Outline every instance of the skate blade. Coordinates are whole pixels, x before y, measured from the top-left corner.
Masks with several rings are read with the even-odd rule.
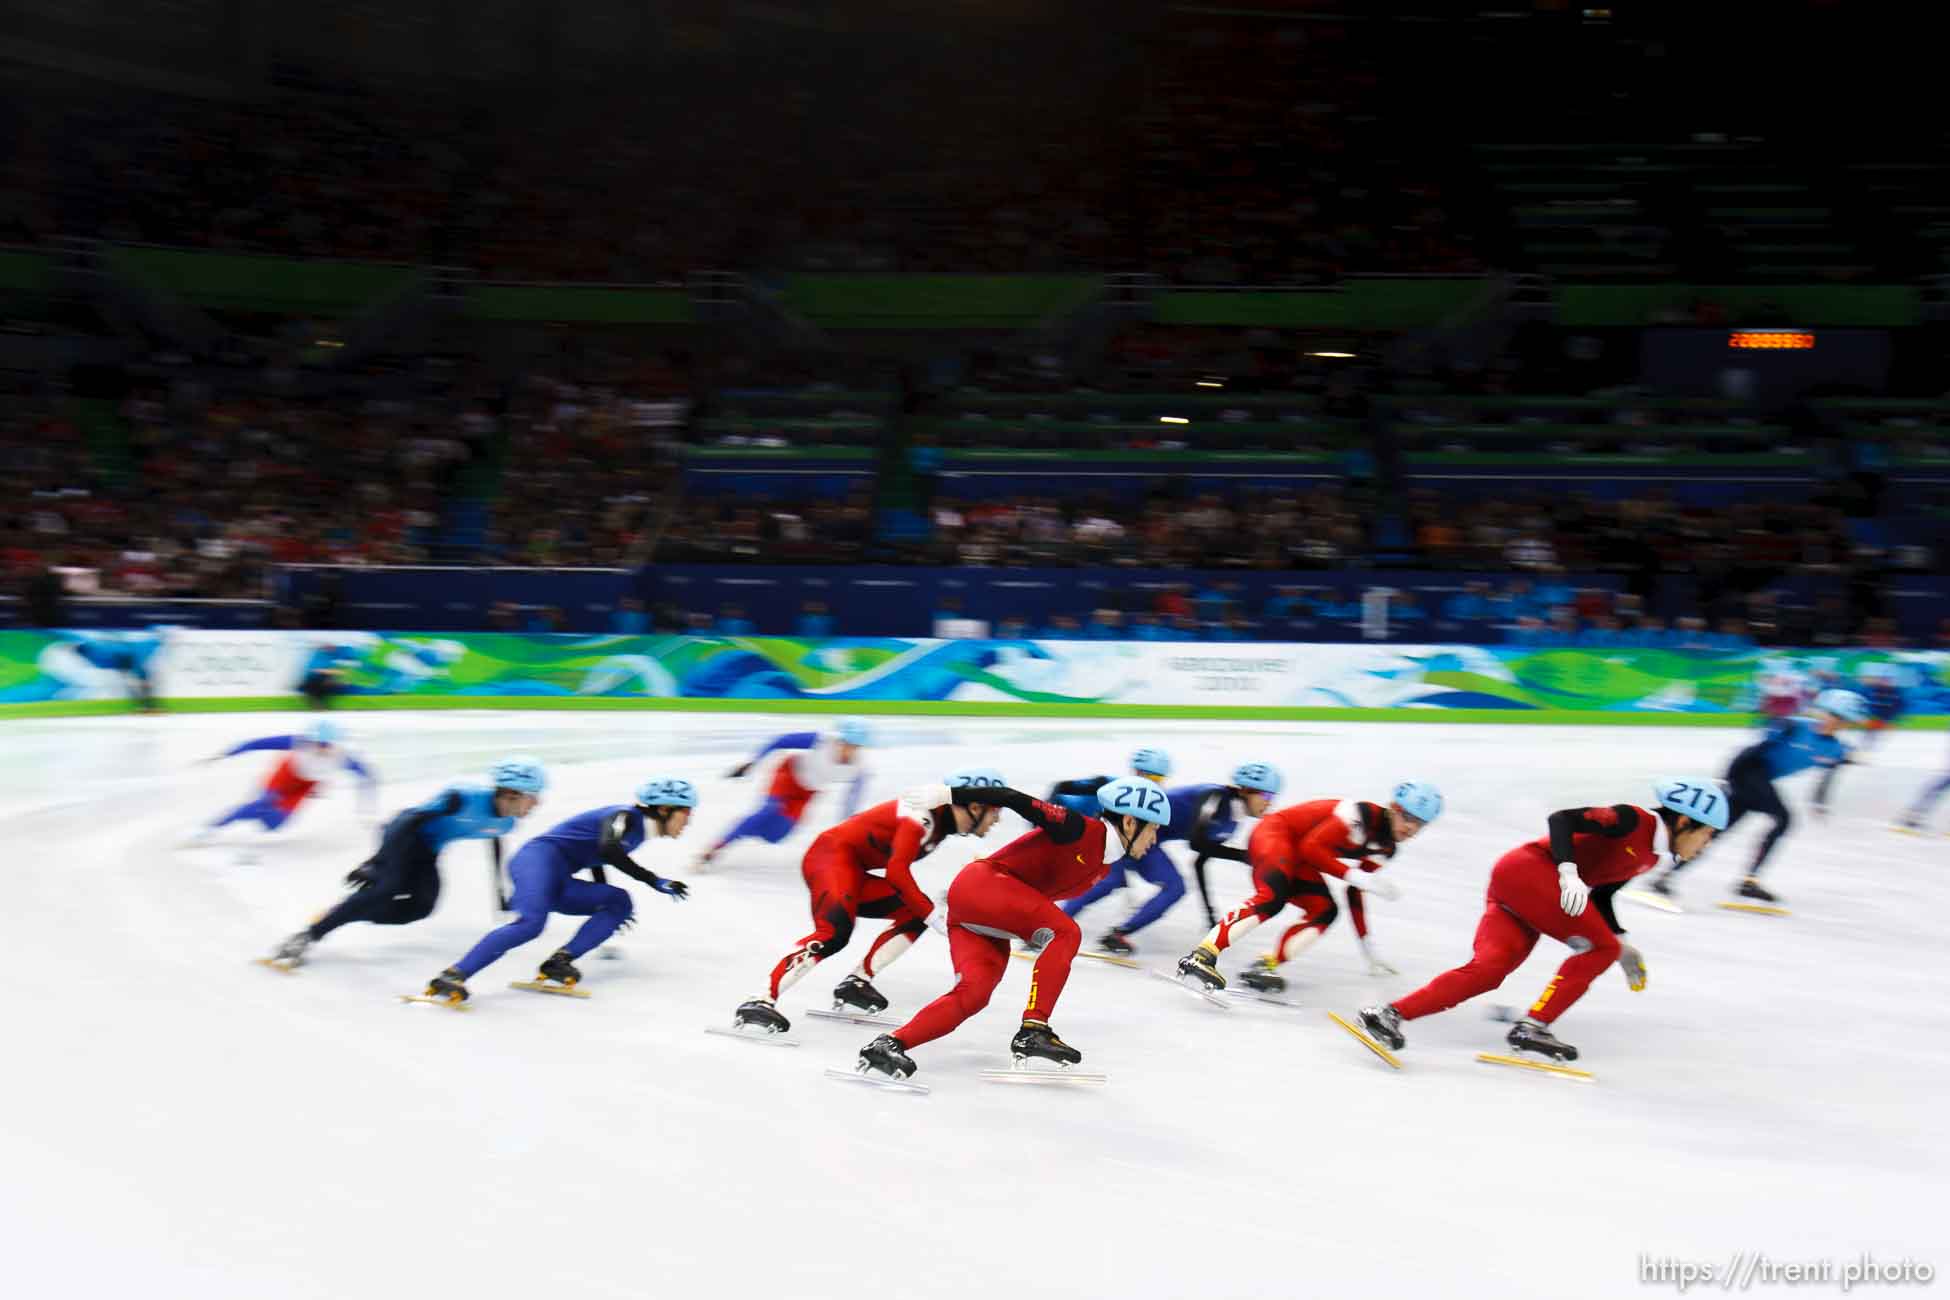
[[[888,1027],[898,1027],[902,1022],[891,1017],[854,1011],[812,1009],[805,1013],[814,1018],[844,1022],[861,1025]]]
[[[928,1086],[873,1073],[843,1070],[829,1067],[824,1072],[827,1078],[856,1083],[891,1091],[927,1095],[931,1090]]]
[[[1489,1053],[1478,1053],[1475,1058],[1478,1062],[1524,1069],[1545,1073],[1581,1082],[1595,1082],[1595,1075],[1589,1071],[1552,1062],[1531,1060],[1520,1057]]]
[[[1108,1082],[1107,1074],[1100,1072],[1087,1072],[1068,1067],[1041,1067],[1018,1063],[1010,1069],[982,1069],[978,1076],[987,1081],[1012,1084],[1067,1086],[1100,1086]]]
[[[1144,969],[1142,963],[1133,959],[1113,954],[1084,950],[1079,950],[1076,957],[1100,962],[1129,969]],[[1013,958],[1033,962],[1041,956],[1041,952],[1032,951],[1024,949],[1014,949],[1011,954]]]
[[[254,964],[288,975],[297,973],[301,964],[286,958],[260,958],[254,960]]]
[[[1673,900],[1649,891],[1637,890],[1622,890],[1621,897],[1644,906],[1675,914],[1683,913],[1685,909]]]
[[[1777,906],[1751,903],[1723,901],[1716,904],[1721,909],[1737,912],[1760,915],[1783,917],[1791,916],[1791,912],[1787,909]]]
[[[1249,988],[1228,986],[1223,995],[1235,1002],[1256,1002],[1267,1005],[1298,1010],[1302,1004],[1278,995],[1258,992]]]
[[[579,987],[566,985],[551,981],[515,981],[510,983],[509,988],[533,992],[588,999],[592,995]]]
[[[798,1041],[781,1034],[758,1030],[744,1030],[719,1026],[706,1026],[705,1033],[728,1037],[757,1045],[787,1048],[795,1048],[800,1045]]]
[[[1183,992],[1217,1008],[1230,1011],[1233,1004],[1224,996],[1193,985],[1174,972],[1153,969],[1146,972],[1155,978],[1165,981]]]
[[[1391,1067],[1398,1070],[1403,1068],[1401,1062],[1392,1051],[1377,1041],[1358,1025],[1345,1019],[1336,1013],[1328,1010],[1327,1015],[1330,1020],[1350,1034]]]
[[[470,1003],[454,1001],[446,998],[430,997],[422,995],[403,995],[397,995],[400,1002],[424,1004],[461,1012],[472,1011]]]

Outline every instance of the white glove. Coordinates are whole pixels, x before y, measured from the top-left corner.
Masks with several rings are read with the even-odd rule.
[[[1368,975],[1379,978],[1398,975],[1399,971],[1376,955],[1364,937],[1361,944]]]
[[[1567,862],[1558,864],[1560,883],[1560,906],[1567,916],[1580,916],[1586,909],[1590,894],[1589,888],[1578,874],[1578,868],[1575,863]]]
[[[1632,992],[1642,991],[1647,987],[1648,975],[1647,967],[1640,951],[1630,944],[1622,944],[1618,963],[1627,980]]]
[[[1399,899],[1401,895],[1398,887],[1391,882],[1382,878],[1376,873],[1350,871],[1344,879],[1347,885],[1360,889],[1391,902]]]
[[[926,927],[944,938],[948,933],[947,908],[945,904],[937,903],[929,913],[925,921]]]
[[[951,804],[952,794],[948,786],[937,783],[919,787],[909,792],[906,798],[917,806],[930,810]]]

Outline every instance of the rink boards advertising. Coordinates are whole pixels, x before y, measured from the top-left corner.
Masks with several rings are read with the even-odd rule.
[[[1454,720],[1736,721],[1753,713],[1759,681],[1777,673],[1831,672],[1855,681],[1868,664],[1893,666],[1912,718],[1950,716],[1950,652],[1768,649],[1720,653],[1660,650],[1450,645],[1037,641],[662,635],[617,636],[152,630],[119,632],[0,632],[0,712],[96,711],[128,694],[116,655],[146,662],[157,694],[189,708],[251,708],[287,703],[307,673],[327,669],[350,705],[374,707],[607,707],[738,708],[742,702],[818,711],[1140,715],[1167,711],[1189,717],[1304,710],[1302,716],[1427,717],[1433,709]]]

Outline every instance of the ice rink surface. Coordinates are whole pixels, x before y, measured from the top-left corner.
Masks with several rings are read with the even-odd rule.
[[[1708,729],[878,720],[871,799],[979,761],[1038,794],[1058,778],[1117,770],[1136,743],[1167,747],[1179,781],[1218,780],[1248,757],[1275,761],[1288,777],[1280,803],[1330,795],[1380,798],[1405,775],[1439,783],[1449,811],[1388,868],[1404,898],[1371,904],[1375,945],[1403,974],[1368,978],[1346,920],[1288,970],[1299,1011],[1246,1003],[1222,1012],[1137,972],[1079,961],[1053,1023],[1111,1081],[1101,1090],[997,1087],[975,1071],[1004,1064],[1029,977],[1017,962],[985,1014],[915,1055],[932,1096],[898,1095],[824,1079],[878,1030],[803,1017],[856,962],[879,924],[863,920],[849,952],[812,972],[782,1003],[803,1046],[783,1051],[710,1036],[809,925],[797,861],[831,804],[781,846],[741,843],[709,874],[691,874],[689,858],[755,801],[754,787],[722,774],[794,718],[486,712],[346,715],[352,745],[378,765],[388,815],[516,749],[547,760],[553,784],[518,839],[668,771],[698,781],[705,801],[691,836],[637,856],[694,887],[681,906],[635,885],[639,920],[617,961],[584,960],[586,1002],[511,992],[577,923],[571,917],[475,978],[471,1013],[398,1003],[496,923],[484,845],[450,846],[436,915],[410,928],[347,927],[290,978],[250,963],[332,901],[373,840],[346,786],[307,806],[280,835],[242,831],[208,849],[171,847],[203,820],[251,796],[275,755],[191,766],[238,741],[302,725],[292,714],[0,722],[0,800],[9,1059],[0,1079],[0,1246],[16,1296],[288,1300],[306,1297],[1175,1297],[1642,1296],[1641,1255],[1720,1261],[1743,1249],[1784,1261],[1939,1255],[1946,1148],[1945,840],[1897,837],[1886,823],[1947,758],[1944,734],[1897,734],[1841,779],[1833,822],[1801,819],[1767,874],[1795,914],[1786,920],[1717,911],[1761,826],[1745,823],[1685,877],[1686,915],[1619,906],[1652,976],[1642,995],[1611,970],[1557,1027],[1599,1078],[1590,1086],[1475,1063],[1502,1042],[1489,1005],[1527,1005],[1566,952],[1550,940],[1496,994],[1411,1026],[1403,1072],[1390,1072],[1323,1016],[1410,989],[1467,957],[1490,865],[1562,806],[1642,800],[1655,774],[1718,773],[1748,733]],[[950,986],[945,944],[931,934],[877,981],[902,1017]],[[1195,897],[1136,939],[1146,962],[1168,967],[1204,930]],[[956,840],[917,868],[937,898],[976,842]],[[1087,942],[1136,906],[1128,893],[1083,914]],[[1221,909],[1249,893],[1243,867],[1214,864]],[[1280,933],[1269,924],[1228,955],[1232,973]],[[1021,831],[1010,816],[987,846]]]

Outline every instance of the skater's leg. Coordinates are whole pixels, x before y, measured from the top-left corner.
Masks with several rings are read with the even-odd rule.
[[[768,798],[755,810],[738,823],[711,848],[710,854],[714,855],[742,838],[757,838],[776,844],[788,836],[797,825],[797,818],[789,816],[782,802],[775,798]]]
[[[1545,904],[1559,911],[1555,869],[1541,856],[1533,857],[1520,850],[1501,859],[1493,871],[1484,911],[1473,938],[1473,953],[1470,961],[1431,980],[1428,984],[1391,1004],[1403,1020],[1412,1020],[1445,1011],[1462,1002],[1498,987],[1533,951],[1540,930],[1516,911],[1518,907],[1541,914]]]
[[[1174,864],[1161,846],[1154,845],[1142,858],[1133,864],[1134,872],[1158,890],[1118,931],[1127,935],[1137,933],[1160,918],[1182,899],[1186,891],[1182,877]]]
[[[816,844],[806,857],[801,871],[809,891],[813,928],[774,966],[768,985],[767,1000],[774,1001],[816,964],[844,948],[852,936],[865,874],[849,854]]]
[[[1920,824],[1929,816],[1935,805],[1945,793],[1950,793],[1950,773],[1947,773],[1920,793],[1907,814],[1909,820]]]
[[[1773,820],[1773,825],[1762,839],[1749,870],[1749,875],[1758,875],[1775,847],[1792,826],[1792,817],[1772,783],[1765,787],[1764,795],[1757,794],[1751,806],[1753,811]]]
[[[282,808],[274,795],[266,793],[241,805],[207,827],[212,830],[241,821],[257,821],[267,830],[275,830],[288,819],[288,811]]]
[[[1577,917],[1563,916],[1560,908],[1556,923],[1543,931],[1573,947],[1573,954],[1559,968],[1528,1012],[1530,1018],[1547,1025],[1554,1022],[1581,998],[1594,980],[1618,958],[1622,946],[1594,907],[1589,907]]]
[[[1128,859],[1121,858],[1113,863],[1104,877],[1081,896],[1064,902],[1061,907],[1065,914],[1073,918],[1086,908],[1125,886],[1125,869]]]
[[[587,920],[562,948],[572,960],[601,946],[617,930],[629,924],[633,916],[633,903],[629,892],[616,886],[571,877],[564,880],[554,903],[554,910],[563,914],[589,916]]]
[[[401,923],[387,919],[400,910],[394,895],[410,892],[426,873],[433,876],[433,894],[437,897],[438,877],[433,855],[411,826],[402,821],[386,834],[377,850],[365,865],[368,877],[363,884],[308,927],[306,931],[315,942],[341,926],[354,922]]]
[[[1296,883],[1290,900],[1302,913],[1300,921],[1286,929],[1273,949],[1265,955],[1268,964],[1279,965],[1294,959],[1313,945],[1338,918],[1339,908],[1323,880],[1303,879]]]
[[[863,979],[870,981],[892,963],[926,933],[926,922],[911,917],[905,920],[895,920],[876,938],[854,973]]]
[[[951,960],[957,973],[957,983],[951,991],[931,1002],[891,1036],[907,1050],[940,1038],[985,1008],[1007,965],[1009,948],[1006,940],[978,934],[954,924],[951,919],[948,936]]]
[[[1293,836],[1277,823],[1261,822],[1247,843],[1256,892],[1249,900],[1224,916],[1200,945],[1216,955],[1263,922],[1277,915],[1291,897],[1296,886],[1297,851]]]
[[[468,978],[515,948],[540,937],[568,874],[568,866],[552,849],[530,843],[517,852],[509,865],[509,873],[515,887],[509,908],[516,913],[514,919],[487,934],[451,968]]]

